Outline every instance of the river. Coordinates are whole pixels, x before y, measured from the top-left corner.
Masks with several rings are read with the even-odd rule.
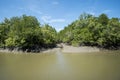
[[[59,50],[53,53],[29,54],[20,54],[4,53],[0,53],[0,80],[120,80],[120,51],[104,51],[95,53],[73,53],[67,54],[69,53],[63,53]]]

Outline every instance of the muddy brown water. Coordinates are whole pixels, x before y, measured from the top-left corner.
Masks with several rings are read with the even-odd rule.
[[[74,53],[66,54],[68,53],[62,53],[61,51],[57,51],[53,53],[47,53],[41,54],[43,53],[37,54],[20,54],[4,53],[0,53],[0,80],[120,80],[120,51],[104,51],[96,53]]]

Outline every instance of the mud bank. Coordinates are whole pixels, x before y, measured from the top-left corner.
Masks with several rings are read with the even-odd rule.
[[[62,52],[65,53],[83,53],[87,52],[85,53],[92,52],[100,52],[100,49],[96,47],[90,47],[86,46],[76,47],[70,46],[63,44],[61,45],[63,45]]]

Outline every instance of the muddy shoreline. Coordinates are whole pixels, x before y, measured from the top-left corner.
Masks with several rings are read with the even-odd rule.
[[[76,47],[65,45],[63,45],[63,47],[62,52],[65,53],[83,53],[88,52],[86,53],[93,52],[100,52],[101,49],[96,47],[92,47],[84,46]]]
[[[80,46],[82,47],[75,47],[68,45],[62,44],[59,44],[54,48],[43,49],[45,48],[42,49],[41,48],[39,52],[29,52],[15,49],[13,50],[6,49],[0,48],[0,52],[3,53],[51,53],[59,51],[62,53],[83,53],[88,52],[86,53],[93,52],[100,52],[101,49],[96,47]]]

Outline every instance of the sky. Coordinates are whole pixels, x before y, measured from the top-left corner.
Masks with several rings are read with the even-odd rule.
[[[38,19],[41,24],[48,24],[52,26],[58,31],[59,31],[72,22],[79,18],[80,14],[84,13],[89,13],[93,15],[98,16],[102,13],[108,14],[107,15],[111,18],[112,17],[116,17],[120,18],[120,0],[0,0],[0,22],[2,22],[6,16],[7,19],[15,16],[22,16],[24,14],[32,16],[34,16]]]

